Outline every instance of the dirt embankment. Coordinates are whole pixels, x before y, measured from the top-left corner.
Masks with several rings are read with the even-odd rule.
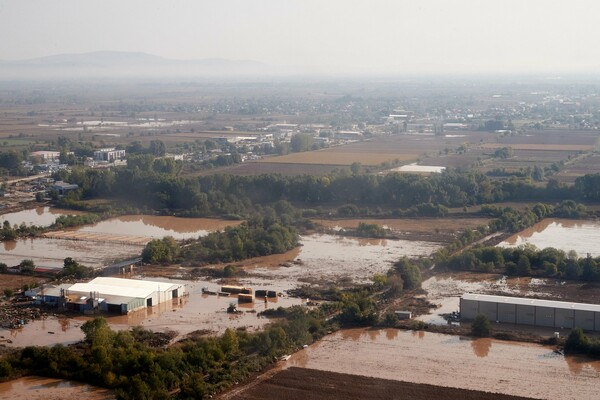
[[[309,369],[291,367],[275,375],[271,378],[236,395],[236,399],[251,400],[273,399],[300,400],[357,399],[365,400],[374,399],[387,399],[400,398],[404,400],[432,400],[445,399],[478,400],[482,399],[495,400],[525,400],[529,398],[477,391],[381,379]]]

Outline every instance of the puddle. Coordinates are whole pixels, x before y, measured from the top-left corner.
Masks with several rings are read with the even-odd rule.
[[[413,331],[353,329],[339,331],[296,353],[285,363],[285,367],[292,366],[396,380],[502,393],[535,398],[554,399],[597,399],[600,374],[600,361],[593,361],[582,358],[565,357],[555,354],[552,348],[533,344],[499,341],[491,339],[463,339],[457,336]]]

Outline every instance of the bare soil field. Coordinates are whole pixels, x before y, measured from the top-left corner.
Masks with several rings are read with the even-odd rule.
[[[597,154],[593,154],[587,157],[583,157],[578,159],[564,167],[556,176],[559,181],[565,183],[574,183],[575,179],[586,174],[600,173],[600,155]]]
[[[403,163],[415,162],[426,154],[435,155],[446,149],[453,150],[465,143],[477,143],[494,138],[493,134],[482,132],[463,132],[455,137],[444,137],[429,135],[411,135],[401,134],[382,136],[378,136],[368,140],[311,152],[295,153],[289,155],[261,160],[261,162],[272,163],[293,163],[339,165],[349,165],[356,161],[366,165],[377,165],[387,161],[398,160]]]
[[[288,163],[348,166],[355,162],[358,162],[365,165],[378,165],[382,163],[397,160],[401,162],[412,162],[418,160],[418,154],[410,154],[390,152],[381,153],[355,152],[350,151],[349,146],[343,146],[329,149],[291,154],[285,156],[266,158],[260,161],[262,163]],[[338,150],[343,148],[344,151]]]
[[[509,144],[505,143],[485,143],[480,146],[486,149],[494,149],[506,147],[510,147],[515,150],[544,151],[574,151],[572,152],[594,150],[594,144],[554,144],[532,143],[513,143]]]
[[[593,146],[596,144],[598,137],[598,132],[593,130],[586,131],[584,130],[560,130],[547,129],[539,131],[530,131],[523,135],[507,136],[503,136],[497,140],[501,144],[501,148],[507,145],[514,148],[514,144],[530,144],[581,145]]]
[[[373,399],[432,400],[450,399],[477,400],[481,399],[498,400],[522,400],[528,398],[492,393],[444,387],[425,384],[420,384],[339,373],[292,367],[255,386],[251,387],[246,391],[236,394],[235,398],[248,400],[277,399],[293,400],[358,399],[366,400]]]
[[[5,289],[19,289],[26,285],[30,285],[33,283],[41,284],[47,281],[47,279],[38,277],[18,275],[12,274],[0,274],[0,293]]]
[[[209,169],[202,171],[196,172],[189,174],[198,176],[211,175],[217,173],[229,174],[243,176],[248,176],[275,173],[287,176],[291,176],[307,174],[321,176],[328,174],[341,166],[334,165],[312,164],[286,163],[252,162],[238,164],[233,166],[216,169]]]

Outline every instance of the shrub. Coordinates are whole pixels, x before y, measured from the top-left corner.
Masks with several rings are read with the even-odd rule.
[[[491,324],[488,318],[484,315],[478,315],[473,322],[471,327],[471,331],[474,336],[481,337],[486,337],[490,336],[491,332]]]

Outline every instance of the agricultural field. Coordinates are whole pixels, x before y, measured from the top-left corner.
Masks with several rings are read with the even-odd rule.
[[[297,399],[308,400],[316,399],[323,400],[345,399],[368,400],[395,398],[402,392],[402,400],[424,400],[453,399],[474,400],[479,399],[502,400],[524,400],[528,398],[493,393],[398,381],[302,368],[293,367],[282,371],[241,393],[239,390],[235,391],[235,398],[246,400],[258,400],[272,397],[265,393],[277,393],[276,398],[281,399],[293,400]],[[223,398],[233,398],[226,394]]]
[[[451,135],[451,137],[442,137],[430,135],[406,135],[402,134],[378,136],[371,139],[342,146],[328,148],[316,151],[289,154],[284,156],[268,158],[260,161],[264,163],[285,163],[331,165],[348,166],[355,162],[370,166],[375,166],[387,162],[391,163],[397,161],[403,164],[411,163],[427,156],[438,156],[440,152],[453,151],[467,143],[474,144],[491,137],[489,133],[479,132],[465,132],[460,135]]]
[[[570,184],[575,182],[576,178],[588,174],[600,173],[600,155],[596,154],[592,154],[586,157],[581,157],[565,166],[559,173],[555,175],[556,179],[560,182]]]
[[[307,174],[311,175],[320,176],[326,175],[341,167],[336,165],[311,164],[289,163],[273,163],[253,161],[217,169],[209,169],[189,174],[201,176],[215,174],[218,170],[218,173],[228,174],[242,176],[247,176],[274,173],[280,174],[286,176],[290,176]]]

